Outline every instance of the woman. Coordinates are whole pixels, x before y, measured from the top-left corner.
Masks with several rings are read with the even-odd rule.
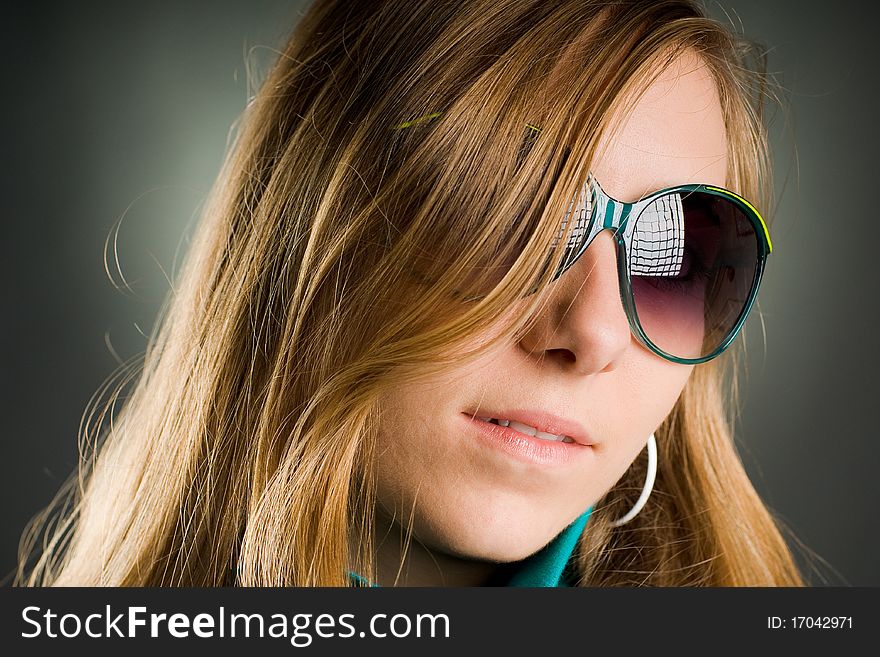
[[[317,1],[305,15],[248,110],[192,244],[185,267],[148,347],[142,373],[131,368],[85,435],[96,441],[79,474],[25,538],[33,545],[45,525],[46,545],[33,566],[20,565],[18,582],[33,585],[673,585],[793,585],[802,582],[778,527],[750,484],[733,447],[727,412],[733,388],[734,340],[754,300],[771,239],[751,199],[768,199],[770,180],[761,111],[763,79],[750,71],[740,42],[688,2],[346,2]],[[103,422],[129,378],[137,383],[111,422]]]

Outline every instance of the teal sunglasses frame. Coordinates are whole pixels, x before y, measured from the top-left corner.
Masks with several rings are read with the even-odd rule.
[[[617,262],[620,298],[632,333],[643,346],[662,358],[678,364],[693,365],[712,360],[726,350],[739,334],[755,303],[772,244],[766,222],[752,203],[732,191],[709,184],[686,184],[663,188],[633,203],[620,201],[606,194],[593,174],[589,174],[579,197],[591,199],[589,217],[584,217],[583,206],[575,206],[577,199],[573,201],[563,220],[562,236],[568,218],[574,216],[579,224],[574,227],[570,234],[581,231],[584,235],[571,253],[567,253],[553,277],[555,281],[580,258],[598,234],[606,229],[612,231],[618,253]],[[684,358],[664,351],[648,337],[639,319],[632,287],[630,260],[635,227],[642,212],[663,196],[678,194],[684,196],[697,192],[719,197],[734,204],[750,222],[756,236],[756,267],[749,294],[737,320],[719,344],[709,354],[695,358]],[[443,112],[435,112],[394,126],[392,130],[406,128],[440,117]],[[526,123],[528,129],[539,132],[540,128]]]
[[[584,231],[584,236],[571,253],[567,253],[553,277],[554,281],[578,261],[598,234],[605,230],[611,230],[618,252],[617,263],[620,296],[631,330],[640,343],[660,357],[679,364],[698,364],[715,358],[729,347],[741,330],[756,300],[768,256],[772,251],[772,245],[766,224],[760,214],[750,202],[730,190],[707,184],[684,184],[661,189],[633,203],[622,202],[606,194],[594,176],[590,173],[584,187],[590,198],[589,217],[583,217],[583,207],[575,207],[573,212],[566,213],[565,222],[571,216],[582,216],[578,220],[583,225],[574,227],[572,231]],[[696,358],[684,358],[667,352],[654,343],[647,334],[639,320],[632,284],[631,254],[635,227],[642,212],[662,197],[676,195],[683,197],[693,193],[702,193],[722,198],[734,204],[750,222],[756,236],[756,263],[754,277],[745,303],[735,323],[718,345],[706,355]]]

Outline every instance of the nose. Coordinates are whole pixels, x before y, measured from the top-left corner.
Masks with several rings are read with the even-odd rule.
[[[609,230],[605,230],[596,236],[588,248],[575,263],[550,285],[554,288],[543,313],[536,321],[533,327],[520,338],[520,346],[528,353],[560,368],[583,375],[614,370],[632,339],[630,328],[620,297],[615,239]]]

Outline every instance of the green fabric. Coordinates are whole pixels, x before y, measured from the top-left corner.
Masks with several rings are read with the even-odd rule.
[[[591,507],[564,529],[541,550],[521,561],[502,565],[487,585],[492,586],[537,587],[569,587],[575,585],[569,567],[569,560],[593,510]],[[378,587],[378,584],[372,584],[356,572],[348,573],[356,586],[365,587]]]
[[[592,511],[591,507],[561,532],[546,546],[533,555],[521,561],[507,582],[505,586],[526,587],[563,587],[572,586],[573,582],[567,577],[566,567],[580,536],[584,529]]]

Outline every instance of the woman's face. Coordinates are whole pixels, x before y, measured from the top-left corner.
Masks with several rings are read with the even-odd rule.
[[[379,457],[379,500],[381,508],[412,528],[418,542],[435,552],[473,560],[512,562],[534,553],[600,498],[619,480],[676,403],[693,367],[668,362],[648,351],[633,338],[620,300],[614,242],[608,231],[601,233],[575,264],[552,284],[551,302],[532,330],[482,359],[418,384],[403,387],[383,397]],[[607,142],[592,170],[607,194],[630,203],[653,191],[672,185],[697,182],[725,186],[727,170],[727,146],[722,112],[713,80],[700,58],[685,54],[651,84],[628,116],[618,118],[619,129]],[[512,415],[533,426],[543,424],[551,433],[577,435],[578,443],[549,443],[524,436],[509,442],[486,434],[500,429],[477,418],[509,419]]]

